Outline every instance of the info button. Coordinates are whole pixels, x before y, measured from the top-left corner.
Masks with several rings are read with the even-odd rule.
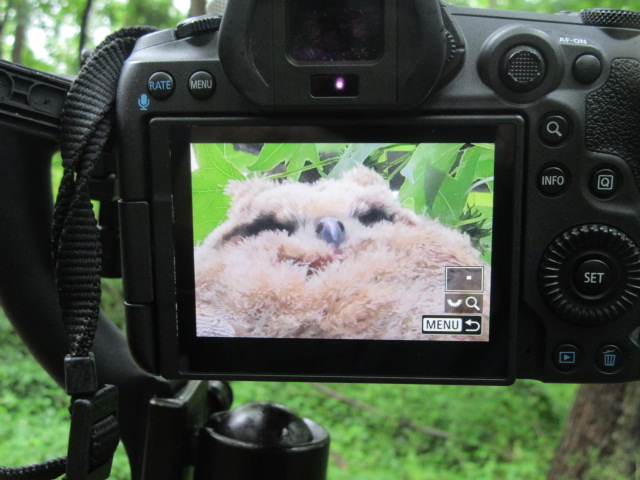
[[[548,166],[542,170],[538,176],[538,189],[543,195],[550,196],[557,196],[563,193],[567,190],[569,183],[569,175],[561,166]]]

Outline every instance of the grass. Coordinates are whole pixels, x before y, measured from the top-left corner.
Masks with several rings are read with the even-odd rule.
[[[345,384],[324,385],[321,392],[314,384],[272,383],[234,383],[236,405],[253,400],[268,400],[285,404],[326,427],[332,435],[330,479],[469,479],[538,479],[544,477],[575,392],[574,386],[543,384],[531,381],[520,381],[511,387],[380,385]],[[426,429],[436,429],[452,437],[446,439],[427,434]],[[340,395],[326,395],[327,388]],[[346,403],[343,397],[356,400]]]
[[[511,387],[387,385],[373,384],[333,384],[234,382],[235,406],[259,399],[283,404],[326,427],[332,435],[329,480],[388,479],[410,480],[515,479],[522,480],[544,478],[575,393],[575,386],[546,384],[532,381],[519,381]],[[69,424],[67,397],[31,357],[5,317],[0,315],[0,461],[3,466],[26,465],[65,455]],[[121,447],[115,460],[111,478],[117,480],[129,479],[126,457]],[[112,306],[119,302],[117,286],[107,285],[104,301]],[[428,429],[441,430],[448,438],[433,436]]]

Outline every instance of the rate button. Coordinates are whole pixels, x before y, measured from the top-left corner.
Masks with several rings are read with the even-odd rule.
[[[154,98],[160,100],[165,100],[172,96],[175,89],[175,84],[172,76],[165,72],[160,71],[152,74],[148,80],[147,87],[149,94]]]

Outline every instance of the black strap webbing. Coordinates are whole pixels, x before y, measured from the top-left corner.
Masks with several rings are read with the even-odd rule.
[[[12,468],[0,467],[0,479],[14,480],[48,480],[56,478],[64,474],[66,469],[66,457],[62,457],[57,459],[52,460],[39,464],[28,466]]]
[[[88,183],[90,173],[105,149],[114,121],[114,106],[119,77],[125,60],[130,54],[138,38],[155,30],[151,27],[133,27],[121,30],[107,37],[96,49],[82,68],[67,97],[62,114],[60,139],[64,173],[56,201],[52,229],[52,251],[60,306],[69,341],[70,354],[65,360],[65,380],[67,393],[72,396],[72,419],[69,455],[37,465],[14,468],[0,467],[0,479],[47,480],[57,478],[66,472],[68,480],[94,480],[108,478],[112,458],[119,439],[117,423],[117,390],[108,385],[98,391],[95,367],[91,350],[98,321],[101,294],[100,285],[101,256],[98,227],[90,197]]]
[[[150,27],[134,27],[121,30],[107,37],[83,66],[66,99],[61,122],[61,148],[64,172],[56,203],[52,230],[53,254],[60,304],[68,337],[71,357],[87,356],[92,346],[100,305],[100,277],[101,259],[98,227],[89,194],[88,183],[89,175],[103,152],[113,124],[113,110],[118,82],[122,66],[139,37],[154,30]]]

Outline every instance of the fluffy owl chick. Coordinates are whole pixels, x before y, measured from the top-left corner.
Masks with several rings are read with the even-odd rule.
[[[230,182],[226,192],[231,198],[228,220],[212,231],[201,246],[195,248],[195,267],[197,334],[203,336],[231,336],[375,339],[435,339],[421,333],[422,314],[442,314],[444,307],[445,266],[480,266],[484,264],[467,236],[402,207],[384,179],[373,170],[360,166],[350,170],[338,179],[321,179],[310,185],[289,181],[279,183],[264,179]],[[488,319],[483,317],[483,336],[488,335]],[[488,312],[489,298],[485,294],[483,311]],[[487,266],[484,277],[489,278]]]

